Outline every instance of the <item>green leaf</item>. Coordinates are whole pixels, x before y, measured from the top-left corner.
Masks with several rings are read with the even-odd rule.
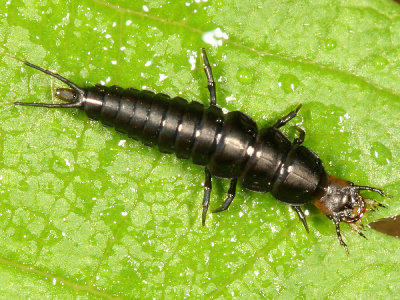
[[[399,240],[368,229],[366,241],[343,226],[343,233],[350,250],[349,258],[337,241],[333,224],[312,205],[306,206],[311,233],[307,235],[294,212],[268,194],[253,193],[240,187],[229,211],[218,214],[208,213],[206,227],[200,226],[204,176],[203,168],[159,152],[88,119],[81,111],[15,107],[11,101],[53,102],[54,89],[61,84],[52,78],[23,66],[16,60],[3,55],[0,66],[0,246],[0,292],[6,298],[231,298],[371,298],[385,298],[399,293]],[[2,51],[59,73],[83,87],[99,83],[152,90],[208,104],[209,97],[199,49],[206,46],[217,82],[218,104],[226,110],[241,110],[255,119],[260,127],[269,125],[302,102],[303,106],[295,122],[306,131],[306,145],[320,156],[330,174],[364,185],[377,186],[396,197],[384,200],[374,194],[367,194],[389,207],[366,215],[366,222],[399,213],[400,75],[400,6],[392,1],[293,1],[207,0],[177,1],[26,0],[5,2],[1,7],[0,36]],[[224,199],[229,183],[218,179],[214,181],[211,208],[217,208]],[[282,130],[292,139],[296,133],[290,125]]]

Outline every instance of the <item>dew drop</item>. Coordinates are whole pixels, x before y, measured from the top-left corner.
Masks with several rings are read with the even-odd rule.
[[[378,69],[382,69],[388,64],[388,60],[386,58],[379,56],[375,57],[372,61],[373,65],[374,66]]]
[[[336,41],[332,39],[329,39],[325,41],[325,48],[330,51],[331,50],[335,49],[337,44],[337,42]]]
[[[293,93],[298,86],[299,86],[300,82],[297,77],[291,74],[282,74],[279,79],[278,85],[283,89],[285,93]]]
[[[253,73],[250,69],[246,68],[239,68],[239,69],[236,75],[238,81],[243,84],[249,84],[253,82]]]
[[[370,150],[371,155],[374,159],[379,165],[386,165],[391,163],[392,158],[392,154],[390,150],[380,142],[374,142]]]

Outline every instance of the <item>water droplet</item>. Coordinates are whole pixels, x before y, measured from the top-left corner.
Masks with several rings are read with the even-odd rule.
[[[378,69],[382,69],[388,64],[388,60],[386,58],[379,56],[377,57],[376,57],[372,60],[373,66],[374,66]]]
[[[390,150],[380,142],[374,142],[371,147],[370,152],[375,161],[380,165],[386,165],[391,163],[392,158],[392,154]]]
[[[249,84],[253,82],[253,73],[250,69],[244,68],[239,68],[239,69],[236,75],[238,81],[243,84]]]
[[[332,49],[336,48],[337,43],[336,41],[332,39],[329,39],[325,41],[325,48],[328,50],[334,50]]]
[[[293,93],[298,86],[299,86],[300,82],[297,77],[291,74],[282,74],[279,79],[278,85],[283,89],[285,93]]]

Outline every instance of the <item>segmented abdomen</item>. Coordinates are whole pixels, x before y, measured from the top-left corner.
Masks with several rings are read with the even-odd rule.
[[[207,108],[198,102],[190,102],[179,97],[171,99],[166,95],[132,89],[122,89],[118,87],[96,87],[86,90],[84,109],[86,113],[90,118],[102,121],[104,125],[113,126],[119,131],[127,134],[132,138],[141,140],[145,144],[151,146],[157,145],[162,153],[175,153],[178,158],[185,159],[191,158],[194,163],[200,165],[207,165],[214,176],[225,178],[236,178],[240,176],[250,155],[248,150],[254,146],[257,134],[257,127],[254,121],[246,115],[237,111],[231,112],[225,115],[219,107],[213,105]]]
[[[132,89],[124,89],[117,87],[96,87],[86,90],[84,105],[84,110],[89,117],[101,121],[104,125],[113,126],[119,131],[127,134],[132,138],[141,140],[145,144],[151,146],[158,146],[162,153],[175,153],[179,159],[191,159],[196,164],[206,166],[214,176],[225,178],[239,178],[245,188],[255,191],[264,192],[270,191],[280,200],[289,203],[297,203],[312,196],[325,172],[318,157],[304,146],[294,146],[278,129],[271,127],[262,129],[259,133],[255,122],[242,112],[234,111],[224,115],[220,108],[212,105],[206,109],[200,102],[189,102],[183,98],[177,97],[172,99],[166,95]],[[293,194],[300,196],[293,198]],[[301,183],[299,187],[296,183]]]

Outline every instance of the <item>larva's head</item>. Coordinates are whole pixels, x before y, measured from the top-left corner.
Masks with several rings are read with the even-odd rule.
[[[340,222],[352,223],[358,221],[364,213],[366,209],[364,198],[360,195],[360,191],[353,183],[331,176],[330,177],[324,195],[313,204],[331,219]]]
[[[359,186],[355,185],[351,182],[331,176],[329,176],[327,184],[321,197],[314,202],[314,205],[332,220],[335,224],[338,237],[341,245],[346,246],[342,239],[340,232],[339,223],[342,222],[349,223],[353,230],[363,236],[361,232],[362,227],[361,223],[361,219],[367,210],[376,208],[378,206],[382,206],[381,204],[371,199],[363,198],[359,191],[366,190],[373,191],[378,193],[382,196],[391,197],[385,194],[384,194],[382,190],[366,186]]]

